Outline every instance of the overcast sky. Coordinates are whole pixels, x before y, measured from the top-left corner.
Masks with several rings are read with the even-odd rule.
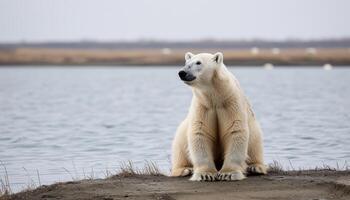
[[[0,42],[31,41],[98,40],[106,41],[111,40],[158,39],[168,40],[215,39],[274,39],[278,40],[294,38],[305,39],[316,39],[350,37],[350,0],[204,0],[200,1],[180,0],[169,1],[165,0],[0,0]]]

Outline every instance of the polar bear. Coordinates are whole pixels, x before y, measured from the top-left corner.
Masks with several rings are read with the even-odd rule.
[[[189,52],[185,56],[186,64],[178,73],[182,81],[191,87],[193,96],[188,115],[178,128],[172,146],[172,167],[171,176],[182,176],[193,175],[189,180],[196,181],[206,181],[223,180],[227,181],[240,180],[244,179],[246,171],[257,174],[267,174],[267,168],[263,160],[263,151],[262,132],[259,124],[255,117],[250,104],[240,87],[239,83],[232,73],[229,72],[223,62],[223,54],[219,52],[215,54],[202,53],[195,55]]]

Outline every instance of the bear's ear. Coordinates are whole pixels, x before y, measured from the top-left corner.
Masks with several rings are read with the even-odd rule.
[[[187,52],[185,55],[185,59],[186,61],[191,59],[191,58],[195,55],[190,52]]]
[[[221,64],[223,61],[223,54],[220,52],[218,52],[214,54],[213,59],[213,60],[219,64]]]

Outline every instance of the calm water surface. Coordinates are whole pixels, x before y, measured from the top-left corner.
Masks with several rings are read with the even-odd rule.
[[[177,68],[122,67],[114,68],[93,67],[83,68],[74,68],[9,67],[0,69],[0,162],[0,176],[4,176],[5,165],[14,191],[20,189],[32,182],[38,184],[37,172],[43,184],[80,178],[88,176],[103,177],[106,170],[111,171],[117,169],[121,161],[133,160],[136,165],[143,166],[144,160],[152,160],[159,164],[164,171],[168,173],[170,166],[170,146],[176,127],[185,116],[190,104],[191,92],[187,86],[181,82],[177,76]],[[302,68],[276,69],[269,71],[258,68],[229,68],[237,77],[252,103],[257,116],[261,123],[264,133],[266,161],[279,160],[286,168],[308,168],[325,164],[336,166],[337,161],[340,166],[350,159],[350,68],[342,68],[326,71],[314,68]]]

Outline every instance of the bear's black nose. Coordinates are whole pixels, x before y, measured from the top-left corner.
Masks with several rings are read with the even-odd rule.
[[[186,75],[188,74],[184,71],[182,70],[178,73],[181,80],[186,80]]]

